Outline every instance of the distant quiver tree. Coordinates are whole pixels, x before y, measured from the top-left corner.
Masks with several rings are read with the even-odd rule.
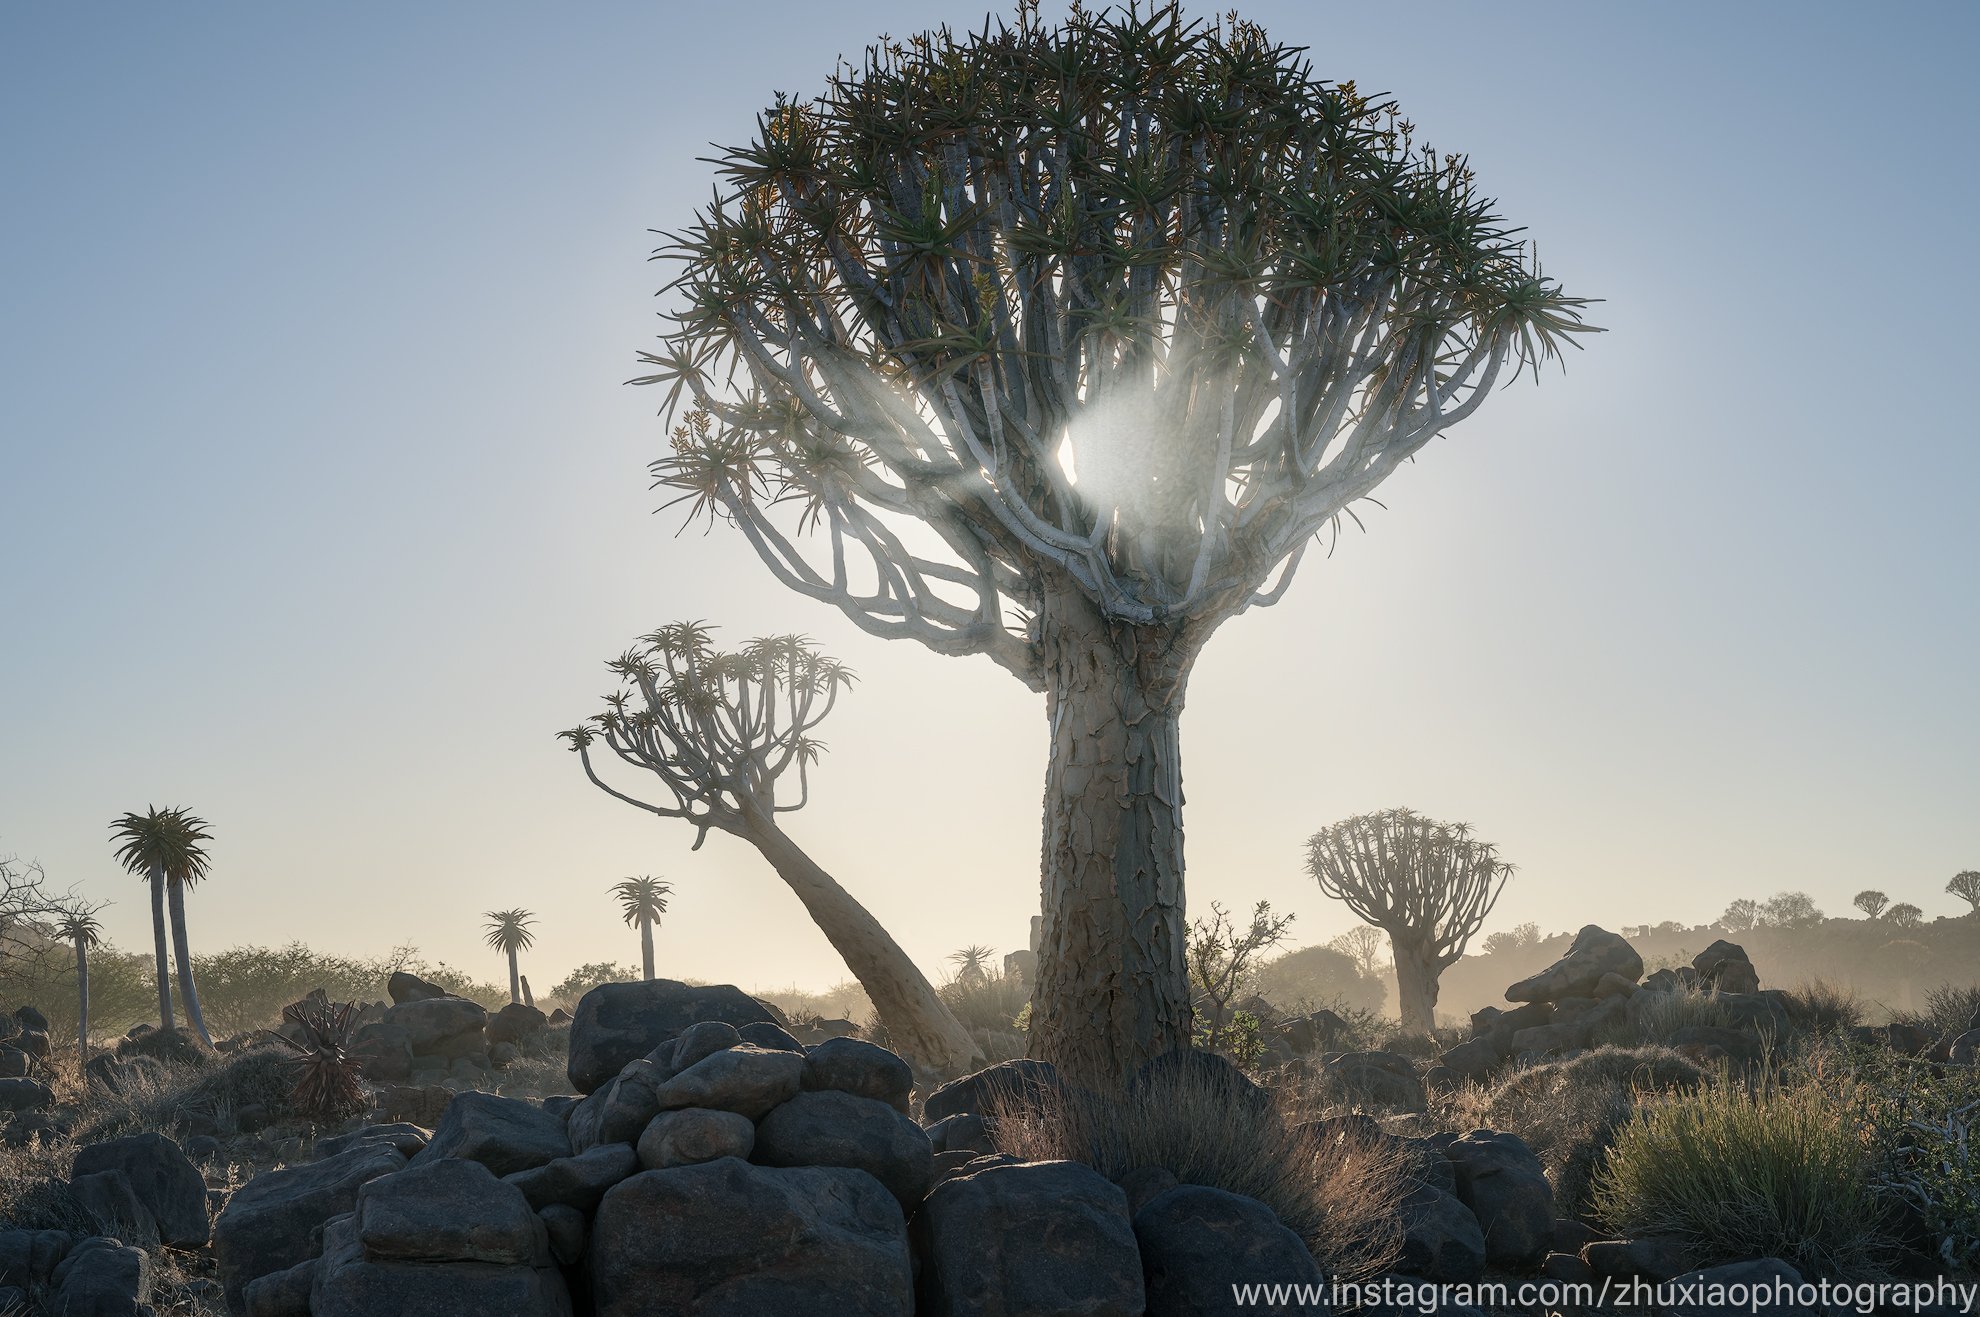
[[[708,626],[688,621],[662,627],[609,665],[623,685],[605,698],[606,710],[560,735],[580,757],[588,778],[609,795],[663,818],[683,819],[696,828],[696,850],[711,830],[732,834],[755,848],[792,890],[865,990],[892,1046],[925,1068],[958,1074],[982,1053],[920,970],[868,910],[782,830],[777,816],[800,809],[808,800],[810,769],[824,749],[813,734],[854,675],[799,636],[762,637],[731,653],[715,649]],[[600,746],[662,791],[650,801],[612,784],[599,771],[592,752]],[[795,782],[795,798],[779,791]]]
[[[1026,3],[1013,23],[877,43],[810,102],[779,98],[759,119],[753,140],[720,154],[716,196],[656,254],[677,264],[677,307],[640,383],[664,385],[674,447],[652,470],[689,512],[735,526],[779,581],[882,637],[912,639],[944,655],[983,655],[1044,696],[1050,743],[1043,811],[1042,937],[1029,1049],[1078,1080],[1107,1085],[1190,1039],[1179,729],[1192,664],[1212,633],[1236,614],[1281,600],[1308,548],[1436,436],[1474,414],[1495,386],[1556,356],[1583,326],[1581,300],[1565,296],[1480,191],[1464,156],[1434,151],[1389,101],[1317,78],[1304,55],[1249,24],[1188,21],[1174,5],[1073,12],[1051,27]]]
[[[1389,933],[1403,1028],[1425,1035],[1433,1029],[1441,971],[1457,960],[1490,911],[1515,867],[1499,859],[1494,847],[1472,837],[1467,825],[1439,823],[1404,808],[1351,817],[1320,831],[1309,840],[1307,869],[1326,895],[1343,901],[1359,918]]]
[[[653,929],[667,909],[672,886],[665,881],[648,876],[626,877],[612,887],[612,892],[620,906],[622,919],[627,924],[638,928],[641,940],[643,978],[648,981],[655,979],[655,961]]]

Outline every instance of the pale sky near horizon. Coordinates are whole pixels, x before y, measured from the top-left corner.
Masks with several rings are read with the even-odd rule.
[[[577,962],[638,958],[605,890],[626,873],[664,874],[677,892],[659,936],[660,972],[760,986],[832,984],[846,973],[770,870],[741,845],[650,820],[594,791],[552,734],[590,714],[609,683],[601,662],[662,621],[705,617],[728,639],[799,629],[851,664],[862,680],[821,733],[831,749],[791,830],[934,973],[964,943],[1019,947],[1036,902],[1043,703],[994,666],[865,637],[828,609],[780,590],[735,533],[677,535],[644,473],[665,445],[653,392],[621,387],[656,328],[650,229],[680,225],[709,191],[706,142],[741,140],[773,90],[807,92],[876,34],[983,18],[972,4],[254,6],[6,6],[0,21],[0,845],[99,900],[114,942],[146,943],[143,889],[112,863],[108,820],[149,803],[186,805],[214,824],[214,873],[190,901],[196,950],[297,939],[356,956],[402,944],[496,980],[478,913],[521,904],[540,914],[525,970],[543,988]],[[1303,945],[1354,923],[1301,874],[1303,838],[1335,818],[1396,803],[1471,823],[1521,869],[1486,928],[1708,920],[1734,898],[1802,888],[1836,914],[1866,885],[1948,915],[1947,878],[1980,864],[1979,447],[1966,386],[1972,372],[1980,9],[1965,5],[1272,4],[1242,9],[1333,77],[1393,95],[1431,143],[1469,152],[1483,184],[1608,330],[1535,388],[1522,381],[1391,479],[1329,561],[1311,557],[1285,603],[1228,625],[1197,667],[1184,725],[1190,900],[1289,909]]]

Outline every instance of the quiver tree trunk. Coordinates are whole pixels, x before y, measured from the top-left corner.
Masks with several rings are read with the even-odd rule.
[[[639,922],[641,941],[642,963],[643,978],[647,981],[655,980],[655,961],[653,927],[651,919],[641,915]]]
[[[512,947],[507,953],[509,972],[509,982],[512,1004],[519,1004],[522,1000],[519,976],[518,952]]]
[[[168,885],[173,940],[182,1007],[190,1027],[197,1036],[210,1047],[212,1039],[204,1023],[190,957],[184,901],[184,883],[175,882]]]
[[[155,976],[161,1029],[169,1031],[175,1027],[171,993],[171,974],[168,962],[165,898],[166,881],[162,870],[154,869],[149,878],[155,957]]]
[[[870,912],[792,841],[765,812],[753,811],[746,816],[739,834],[760,852],[803,903],[808,914],[842,958],[871,1001],[891,1047],[917,1065],[945,1076],[960,1075],[982,1060],[981,1050],[919,969]]]
[[[78,1055],[79,1065],[86,1065],[89,1059],[89,973],[86,941],[78,937],[75,946],[78,987]]]
[[[1051,747],[1045,792],[1042,861],[1042,936],[1032,1009],[1030,1054],[1057,1065],[1068,1077],[1103,1090],[1116,1088],[1141,1065],[1190,1042],[1192,1014],[1187,972],[1179,725],[1192,653],[1181,626],[1120,626],[1103,617],[1085,597],[1067,592],[1048,597],[1040,614]]]
[[[1439,994],[1439,978],[1444,964],[1424,941],[1392,932],[1391,943],[1398,994],[1398,1004],[1401,1026],[1407,1034],[1429,1035],[1434,1032],[1435,1009]]]

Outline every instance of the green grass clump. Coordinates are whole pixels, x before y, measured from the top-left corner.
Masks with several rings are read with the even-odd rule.
[[[1663,1045],[1680,1030],[1693,1027],[1736,1028],[1739,1021],[1710,991],[1682,987],[1669,991],[1642,991],[1631,999],[1629,1012],[1597,1029],[1597,1044],[1627,1049]]]
[[[1599,1217],[1623,1236],[1655,1235],[1682,1243],[1705,1265],[1768,1257],[1782,1258],[1807,1274],[1845,1277],[1873,1275],[1896,1249],[1892,1205],[1873,1185],[1870,1149],[1846,1087],[1770,1073],[1751,1085],[1729,1082],[1704,1085],[1648,1104],[1618,1131],[1593,1181],[1593,1204]]]

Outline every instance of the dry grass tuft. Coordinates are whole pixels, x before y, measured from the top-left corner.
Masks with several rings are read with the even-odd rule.
[[[1563,1216],[1586,1216],[1591,1213],[1592,1179],[1616,1132],[1636,1116],[1640,1103],[1653,1094],[1696,1089],[1707,1077],[1700,1067],[1674,1050],[1658,1047],[1602,1047],[1562,1061],[1544,1063],[1510,1073],[1497,1087],[1467,1087],[1439,1098],[1433,1111],[1438,1122],[1453,1133],[1488,1127],[1518,1133],[1542,1161]]]
[[[1323,1145],[1298,1133],[1287,1113],[1273,1100],[1233,1101],[1214,1076],[1193,1065],[1161,1069],[1126,1099],[1075,1092],[1050,1095],[1030,1105],[1012,1105],[992,1114],[999,1151],[1028,1160],[1070,1160],[1084,1163],[1112,1180],[1144,1166],[1165,1168],[1185,1184],[1203,1185],[1254,1198],[1271,1207],[1285,1225],[1299,1235],[1329,1274],[1349,1279],[1378,1273],[1392,1263],[1400,1248],[1400,1203],[1409,1186],[1403,1154],[1391,1140],[1341,1140]]]
[[[1813,1034],[1828,1035],[1844,1031],[1861,1023],[1866,1011],[1864,1000],[1847,985],[1824,979],[1806,980],[1785,993],[1785,1001],[1790,1019],[1797,1028]]]

